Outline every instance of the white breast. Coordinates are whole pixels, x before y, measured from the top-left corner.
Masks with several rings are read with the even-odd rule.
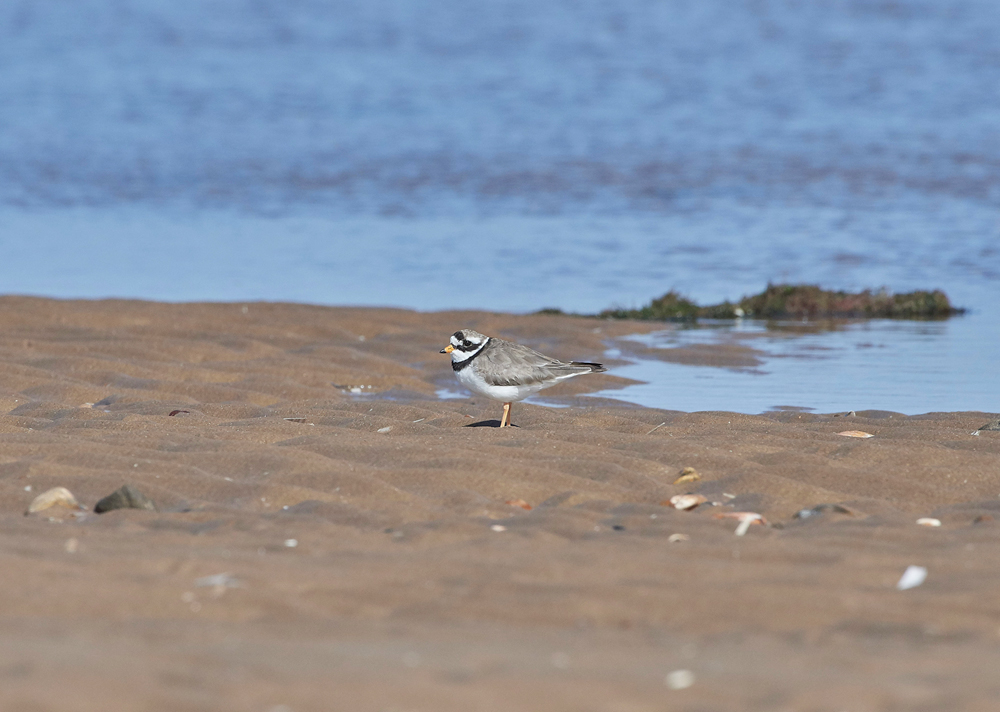
[[[514,402],[522,400],[554,383],[539,383],[528,385],[496,386],[487,384],[478,372],[474,364],[470,364],[470,366],[456,373],[458,380],[467,388],[473,392],[501,402]]]

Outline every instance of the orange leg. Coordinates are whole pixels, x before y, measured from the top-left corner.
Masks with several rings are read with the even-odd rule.
[[[500,423],[500,427],[510,427],[510,412],[512,403],[508,402],[503,404],[503,413],[502,418]]]

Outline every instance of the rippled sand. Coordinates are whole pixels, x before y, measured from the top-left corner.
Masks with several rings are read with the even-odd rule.
[[[433,710],[989,710],[995,701],[1000,579],[1000,432],[969,433],[991,418],[985,413],[815,415],[661,411],[576,396],[624,384],[611,373],[581,378],[548,392],[570,408],[515,405],[513,429],[497,429],[500,405],[478,399],[437,400],[434,392],[453,383],[447,358],[436,353],[453,330],[466,326],[521,341],[558,357],[598,360],[611,340],[645,327],[568,317],[316,307],[278,304],[164,304],[120,301],[76,302],[0,298],[0,554],[5,575],[0,583],[0,708],[29,710]],[[119,511],[60,522],[23,514],[33,497],[51,487],[67,486],[87,508],[124,483],[152,497],[160,511]],[[736,521],[713,516],[726,511],[757,511],[769,521],[735,537]],[[720,503],[683,513],[660,503],[687,491]],[[895,583],[909,564],[929,569],[924,585],[901,593]],[[798,509],[839,502],[854,512],[793,519]],[[664,682],[675,670],[691,670],[694,684],[676,691]],[[687,465],[703,473],[700,482],[672,485]],[[868,440],[838,436],[847,429],[873,433]],[[917,526],[918,517],[936,517],[941,527]]]

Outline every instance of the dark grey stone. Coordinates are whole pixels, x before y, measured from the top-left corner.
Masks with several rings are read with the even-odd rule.
[[[129,508],[149,510],[156,511],[153,501],[137,490],[128,485],[125,485],[98,501],[93,510],[97,513],[103,513],[111,510]]]

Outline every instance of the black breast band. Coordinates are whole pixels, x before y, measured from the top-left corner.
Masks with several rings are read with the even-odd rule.
[[[468,366],[485,351],[489,343],[489,339],[487,339],[476,353],[469,358],[460,362],[452,361],[452,365],[453,371],[458,372],[462,370]]]

